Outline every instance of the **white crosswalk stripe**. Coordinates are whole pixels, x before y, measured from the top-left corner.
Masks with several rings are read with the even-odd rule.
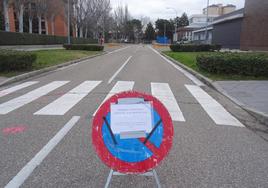
[[[128,91],[133,89],[134,85],[135,82],[131,81],[118,81],[112,89],[108,94],[103,101],[100,106],[108,99],[115,94],[118,93],[125,91]],[[97,112],[99,108],[98,108],[93,115],[94,117]]]
[[[198,86],[194,85],[185,85],[186,87],[194,97],[200,104],[206,112],[212,119],[216,124],[221,125],[228,125],[233,126],[244,127],[244,125],[242,124],[234,117],[227,111],[224,108],[221,104],[220,104],[214,99],[209,95],[202,89]]]
[[[151,89],[152,95],[159,99],[165,106],[169,112],[173,121],[185,121],[185,119],[175,98],[169,86],[169,84],[165,83],[151,83]]]
[[[1,97],[5,96],[14,92],[25,88],[35,84],[39,82],[37,81],[29,81],[31,82],[26,82],[15,86],[4,90],[0,91],[0,97]]]
[[[73,107],[80,101],[85,97],[96,87],[102,82],[100,81],[86,81],[81,84],[53,102],[48,105],[37,112],[33,114],[38,115],[63,115],[67,112]]]
[[[0,105],[0,114],[6,114],[19,108],[41,97],[58,88],[68,83],[70,81],[54,81],[44,86],[34,90],[28,93],[17,98],[11,100],[7,102]]]
[[[34,113],[34,115],[64,115],[74,107],[99,85],[103,81],[84,81],[84,82],[72,89],[68,92],[41,109]],[[195,85],[184,85],[187,89],[198,102],[213,121],[218,125],[223,125],[243,127],[245,126],[232,115],[220,104],[207,93],[200,87]],[[58,88],[70,82],[68,81],[54,81],[50,83],[27,93],[19,97],[10,100],[4,103],[0,104],[0,115],[4,115],[17,109],[22,107],[27,104],[32,102]],[[151,83],[151,91],[152,95],[159,99],[165,106],[169,112],[173,121],[179,121],[184,122],[185,120],[184,116],[174,95],[168,83]],[[120,92],[132,90],[134,86],[135,82],[133,81],[118,81],[110,91],[93,115],[94,117],[97,112],[100,106],[108,99],[115,94]],[[22,89],[38,83],[38,81],[33,81],[27,82],[0,91],[0,97],[13,93]]]

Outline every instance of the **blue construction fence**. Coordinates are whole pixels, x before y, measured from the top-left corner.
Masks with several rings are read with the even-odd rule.
[[[170,42],[170,41],[167,37],[161,36],[157,36],[156,41],[158,42],[156,43],[165,44],[169,44]]]

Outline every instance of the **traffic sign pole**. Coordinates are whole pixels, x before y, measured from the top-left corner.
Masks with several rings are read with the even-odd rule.
[[[161,188],[161,185],[157,174],[155,170],[150,171],[152,172],[143,173],[145,174],[140,174],[140,176],[154,177],[155,180],[158,188]],[[115,176],[123,176],[127,174],[118,173],[120,172],[115,172],[115,171],[111,169],[108,176],[105,186],[105,188],[109,188],[110,183],[111,183],[112,178],[113,174]]]
[[[150,95],[133,91],[129,91],[116,94],[103,103],[96,114],[93,120],[92,133],[92,142],[95,150],[99,158],[111,169],[105,187],[108,187],[111,181],[113,175],[119,175],[134,174],[150,176],[154,177],[158,187],[161,187],[156,171],[154,170],[167,155],[172,147],[173,133],[173,126],[171,117],[164,105],[156,98]],[[143,103],[148,105],[146,107],[150,106],[152,115],[152,127],[151,131],[144,134],[138,138],[136,136],[125,139],[126,138],[120,137],[124,134],[113,133],[114,128],[111,127],[111,105],[120,105],[123,100],[123,104],[132,105],[134,100],[134,104],[139,104]],[[131,101],[127,103],[126,101]]]

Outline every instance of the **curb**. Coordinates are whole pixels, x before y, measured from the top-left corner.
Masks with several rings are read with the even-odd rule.
[[[14,83],[20,81],[25,80],[34,76],[39,75],[44,73],[53,71],[59,68],[65,67],[70,65],[79,63],[86,60],[90,59],[107,54],[107,52],[102,52],[102,53],[91,56],[86,57],[70,61],[57,65],[56,65],[49,67],[34,71],[33,71],[16,76],[10,78],[0,83],[0,87],[8,85],[12,83]]]
[[[162,55],[167,58],[176,65],[177,65],[189,72],[203,82],[208,86],[214,89],[223,95],[228,98],[233,102],[239,106],[253,116],[261,123],[266,125],[267,127],[268,125],[268,114],[263,113],[251,108],[244,106],[246,105],[242,103],[233,97],[228,94],[225,90],[216,83],[213,82],[213,81],[197,72],[192,69],[188,67],[168,56],[162,52],[160,52],[161,54]]]
[[[210,87],[214,89],[216,89],[214,85],[213,86],[213,81],[197,72],[181,63],[168,56],[162,52],[160,52],[161,54],[162,55],[168,59],[173,63],[176,65],[177,65],[184,69],[190,73],[203,82]]]

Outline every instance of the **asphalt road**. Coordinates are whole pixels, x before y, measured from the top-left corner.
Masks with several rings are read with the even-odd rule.
[[[15,187],[19,185],[26,187],[104,187],[109,170],[98,158],[93,149],[91,139],[92,116],[106,97],[112,91],[131,89],[152,94],[161,100],[167,107],[173,120],[174,128],[174,137],[172,150],[166,159],[156,168],[162,187],[268,187],[268,145],[264,135],[255,133],[252,129],[262,126],[252,117],[221,95],[175,67],[148,46],[138,45],[131,45],[102,56],[94,58],[78,64],[56,70],[0,89],[0,187]],[[153,177],[136,176],[114,176],[110,187],[156,187]]]

